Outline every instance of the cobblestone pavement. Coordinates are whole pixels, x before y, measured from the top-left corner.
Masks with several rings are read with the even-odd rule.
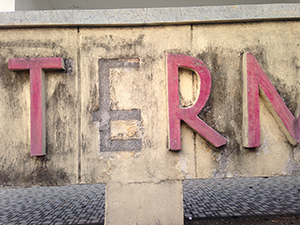
[[[187,180],[183,182],[184,194],[184,216],[188,220],[228,217],[253,216],[292,215],[300,214],[300,177],[293,177],[248,178],[209,179],[193,180]],[[0,224],[65,224],[104,224],[105,184],[95,184],[93,185],[75,185],[54,187],[12,188],[0,188]]]
[[[188,180],[184,181],[184,210],[185,218],[194,219],[203,219],[209,217],[229,217],[252,216],[291,215],[295,215],[300,214],[300,177],[290,176],[285,177],[253,178],[239,178],[196,180]]]
[[[104,184],[95,184],[93,185],[75,185],[56,187],[39,187],[27,188],[5,189],[0,189],[0,224],[6,225],[11,224],[15,225],[18,224],[56,224],[98,224],[104,222],[105,186]]]

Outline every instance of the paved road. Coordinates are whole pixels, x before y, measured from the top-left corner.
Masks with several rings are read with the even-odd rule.
[[[94,185],[76,185],[57,187],[38,187],[28,188],[6,189],[0,189],[0,224],[6,225],[10,224],[14,225],[19,224],[25,225],[44,224],[53,224],[57,225],[62,224],[95,224],[104,222],[105,185],[101,184],[96,184]]]
[[[251,217],[231,217],[217,218],[213,218],[197,220],[185,220],[185,221],[184,225],[294,225],[299,225],[300,223],[300,217],[298,216],[289,215],[287,216],[273,216]]]
[[[282,215],[293,215],[300,214],[300,177],[290,176],[284,177],[254,178],[235,178],[223,179],[191,180],[184,181],[184,209],[185,217],[192,219],[203,219],[209,217],[228,217],[251,216]]]
[[[197,180],[187,180],[183,182],[184,192],[184,215],[187,220],[228,217],[253,216],[284,215],[295,215],[300,214],[300,177],[272,177],[268,178],[240,178]],[[22,188],[9,189],[5,188],[0,188],[0,224],[96,224],[100,224],[104,222],[105,187],[102,183],[92,185],[75,185],[59,187],[44,187]]]

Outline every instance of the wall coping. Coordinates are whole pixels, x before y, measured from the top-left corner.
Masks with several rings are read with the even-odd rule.
[[[266,21],[273,20],[291,20],[300,19],[300,4],[263,4],[259,5],[244,5],[222,6],[183,7],[169,8],[152,8],[130,9],[114,9],[92,10],[69,10],[35,11],[0,12],[0,28],[17,27],[74,26],[130,26],[153,25],[191,24],[230,22]]]

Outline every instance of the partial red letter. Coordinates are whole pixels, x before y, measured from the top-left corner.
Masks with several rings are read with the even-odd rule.
[[[259,107],[259,94],[268,102],[267,106],[270,111],[274,117],[279,126],[283,131],[285,135],[291,144],[295,145],[300,142],[299,127],[299,122],[298,118],[296,119],[286,106],[279,95],[274,87],[266,75],[263,71],[255,58],[252,53],[246,52],[243,56],[243,74],[244,80],[243,101],[244,103],[243,108],[244,120],[243,118],[244,140],[244,146],[251,148],[259,147],[261,145],[260,140],[260,130]]]
[[[64,64],[63,59],[59,57],[52,58],[15,58],[9,59],[9,69],[19,70],[28,69],[30,70],[30,90],[31,128],[31,156],[40,156],[45,155],[46,139],[46,133],[45,112],[44,89],[44,74],[42,69],[64,69]]]
[[[183,120],[193,129],[214,145],[217,147],[219,147],[226,144],[226,139],[217,132],[210,127],[205,123],[197,116],[204,106],[209,96],[211,88],[211,78],[210,73],[206,65],[202,61],[192,57],[184,55],[172,54],[168,54],[167,57],[168,81],[168,90],[169,112],[169,146],[170,150],[181,150],[181,142],[180,121]],[[199,76],[201,80],[200,92],[197,100],[195,104],[188,108],[181,108],[180,105],[179,95],[178,76],[178,67],[188,68],[196,72]]]

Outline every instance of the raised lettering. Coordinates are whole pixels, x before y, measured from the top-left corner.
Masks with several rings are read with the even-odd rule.
[[[260,129],[259,106],[259,94],[268,103],[267,106],[290,143],[295,146],[300,141],[299,128],[299,120],[291,113],[270,81],[260,66],[253,54],[247,51],[243,56],[243,78],[244,82],[243,89],[243,118],[244,140],[244,146],[250,148],[258,147],[261,145],[260,140]]]
[[[64,64],[63,59],[59,57],[54,57],[52,58],[15,58],[9,59],[9,69],[20,70],[29,69],[30,73],[30,106],[31,114],[30,118],[31,124],[31,156],[41,156],[46,154],[46,127],[45,114],[44,87],[44,73],[42,69],[64,69]]]
[[[168,85],[169,118],[169,146],[170,150],[181,150],[181,140],[180,123],[182,119],[185,122],[193,129],[197,132],[204,138],[214,145],[214,146],[219,147],[226,144],[226,139],[208,125],[198,117],[199,112],[201,111],[208,99],[210,93],[211,87],[211,76],[209,71],[206,65],[200,60],[189,56],[176,54],[167,54]],[[178,76],[178,67],[187,68],[192,70],[196,72],[199,76],[201,81],[200,88],[200,92],[198,98],[193,106],[186,108],[181,108],[180,105],[179,95]]]

